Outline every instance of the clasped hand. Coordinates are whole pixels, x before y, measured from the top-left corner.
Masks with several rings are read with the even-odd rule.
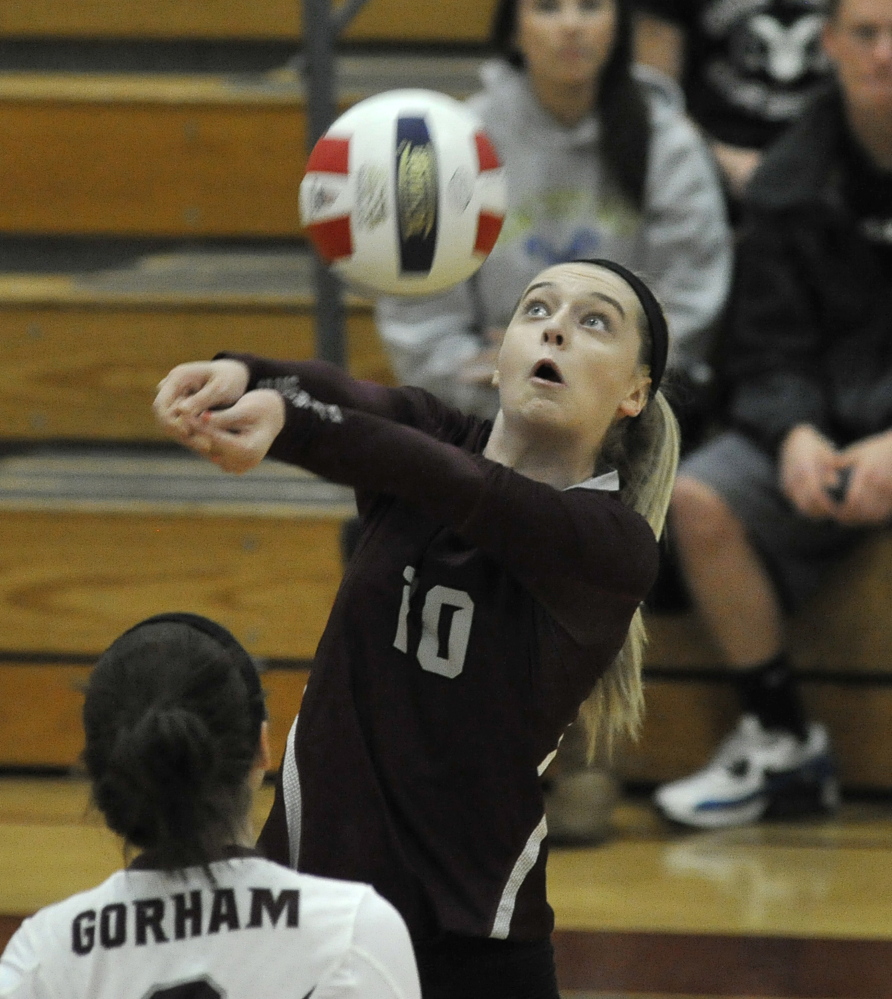
[[[228,359],[212,361],[192,362],[177,366],[159,383],[153,409],[157,422],[170,437],[216,464],[225,471],[240,474],[256,467],[265,456],[285,422],[285,403],[279,392],[268,389],[246,391],[250,373],[244,362]]]
[[[780,472],[783,492],[800,512],[813,519],[830,519],[849,526],[881,525],[892,519],[892,431],[871,436],[839,450],[813,427],[801,424],[789,433],[780,450]],[[847,485],[841,497],[834,496],[834,490],[844,469],[847,476]]]

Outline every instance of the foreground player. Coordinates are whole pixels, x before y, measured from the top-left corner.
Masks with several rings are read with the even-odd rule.
[[[665,321],[656,300],[640,280],[614,263],[581,261],[549,267],[528,286],[506,331],[496,376],[502,404],[494,423],[460,414],[418,388],[389,389],[357,381],[321,362],[288,363],[233,357],[179,366],[162,383],[154,408],[168,433],[229,471],[244,472],[269,454],[356,489],[363,530],[320,643],[301,712],[289,737],[276,800],[260,841],[267,854],[306,871],[367,880],[398,907],[413,935],[425,999],[556,999],[551,913],[545,891],[546,832],[540,776],[584,699],[611,731],[634,726],[640,711],[641,603],[657,572],[658,543],[679,452],[676,424],[658,388],[669,346]]]
[[[269,763],[264,701],[254,663],[229,632],[204,617],[167,613],[144,621],[120,637],[104,654],[91,674],[84,707],[85,757],[94,799],[110,826],[131,847],[145,848],[126,871],[117,872],[102,885],[40,911],[17,931],[0,960],[0,996],[9,999],[187,999],[318,997],[322,999],[419,999],[418,982],[408,934],[396,911],[369,887],[301,875],[264,859],[251,849],[250,803]]]

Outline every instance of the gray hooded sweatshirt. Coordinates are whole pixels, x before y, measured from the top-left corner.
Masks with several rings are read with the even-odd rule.
[[[497,409],[497,392],[491,388],[461,381],[460,369],[484,347],[487,330],[504,330],[526,285],[546,266],[578,258],[605,257],[624,264],[647,280],[663,304],[673,336],[669,363],[700,378],[709,360],[712,329],[727,296],[732,260],[731,238],[717,172],[708,149],[685,115],[681,92],[669,78],[642,66],[634,69],[651,111],[652,135],[643,211],[639,213],[610,189],[598,151],[603,140],[596,117],[589,115],[571,129],[561,125],[537,102],[525,74],[498,60],[482,67],[484,89],[468,100],[494,144],[506,169],[507,212],[501,235],[493,251],[473,278],[439,295],[420,298],[381,297],[375,306],[378,329],[400,382],[423,387],[466,411],[491,418]]]

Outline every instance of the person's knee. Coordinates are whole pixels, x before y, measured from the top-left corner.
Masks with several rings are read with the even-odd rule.
[[[676,481],[670,507],[670,519],[673,534],[678,544],[685,550],[702,552],[726,548],[730,542],[740,540],[744,533],[743,526],[732,509],[714,489],[697,479],[681,476]]]

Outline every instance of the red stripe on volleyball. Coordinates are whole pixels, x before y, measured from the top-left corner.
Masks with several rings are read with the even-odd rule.
[[[488,255],[493,248],[498,238],[503,222],[503,216],[481,211],[478,217],[478,224],[474,252],[479,254]]]
[[[349,216],[343,216],[308,225],[309,236],[320,255],[327,261],[334,261],[351,255],[353,251],[351,228]]]
[[[488,137],[482,131],[475,134],[475,142],[477,151],[479,167],[480,172],[497,169],[502,167],[494,147]]]
[[[316,143],[308,159],[306,168],[307,172],[319,172],[343,174],[348,173],[350,139],[322,137]]]

